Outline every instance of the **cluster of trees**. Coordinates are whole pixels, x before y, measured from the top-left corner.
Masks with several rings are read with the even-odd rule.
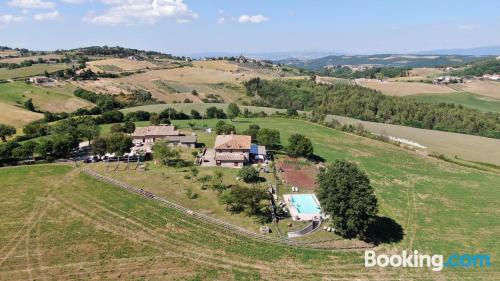
[[[3,142],[0,146],[0,164],[8,164],[15,163],[22,160],[33,159],[36,154],[39,159],[45,159],[50,161],[61,158],[69,158],[77,151],[79,142],[83,140],[91,140],[99,136],[100,132],[100,128],[93,118],[87,117],[77,119],[67,119],[60,121],[49,127],[46,123],[34,123],[24,129],[25,133],[29,133],[35,135],[43,135],[44,137],[37,140],[36,142],[31,140],[23,141],[14,140]],[[16,130],[6,125],[0,125],[0,135],[4,141],[6,136],[13,135]]]
[[[341,67],[326,69],[326,68],[319,72],[320,75],[351,79],[363,78],[372,79],[378,79],[400,77],[406,77],[410,75],[409,72],[412,68],[402,67],[375,67],[363,70],[353,71],[350,67]]]
[[[111,110],[124,108],[127,107],[137,106],[151,104],[155,104],[159,102],[156,99],[152,97],[151,93],[143,90],[135,90],[130,94],[127,95],[123,94],[117,96],[102,94],[97,94],[97,93],[80,88],[79,88],[74,91],[74,95],[78,97],[89,101],[95,104],[103,112]]]
[[[91,56],[106,56],[125,57],[134,56],[150,58],[161,58],[182,60],[186,60],[187,58],[183,56],[181,57],[154,51],[149,51],[127,48],[122,47],[118,46],[114,47],[104,46],[93,46],[91,47],[81,48],[70,51],[75,51],[81,54]]]
[[[337,160],[320,171],[318,175],[318,182],[319,186],[315,193],[320,201],[322,210],[331,216],[331,222],[337,233],[348,238],[353,238],[355,237],[363,239],[367,238],[369,229],[375,222],[378,209],[377,199],[368,177],[364,172],[359,169],[355,163],[343,160]]]
[[[107,153],[115,153],[118,155],[123,155],[130,152],[130,148],[134,145],[131,137],[124,134],[120,132],[113,132],[113,134],[108,135],[104,137],[98,137],[93,141],[92,148],[92,153],[96,155],[104,155]]]
[[[254,105],[282,108],[290,108],[298,110],[312,110],[319,120],[327,114],[341,115],[368,121],[395,124],[419,128],[430,129],[476,135],[495,138],[500,138],[500,113],[486,113],[454,104],[421,102],[410,99],[383,95],[377,91],[355,85],[340,84],[330,85],[319,85],[307,80],[263,80],[255,78],[245,82],[247,95],[252,96],[258,95],[260,99],[254,101]]]
[[[486,74],[491,74],[500,73],[500,61],[494,58],[490,58],[492,59],[487,59],[478,61],[470,64],[461,69],[453,71],[452,74],[458,76],[474,76],[478,77],[482,76]]]

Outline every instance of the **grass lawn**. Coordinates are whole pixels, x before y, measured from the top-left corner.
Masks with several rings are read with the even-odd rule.
[[[258,119],[238,119],[233,123],[240,132],[252,124],[258,124],[263,128],[272,128],[280,130],[282,143],[286,146],[288,137],[293,133],[299,132],[310,138],[314,146],[315,153],[329,162],[339,159],[346,159],[357,162],[368,174],[374,187],[379,203],[380,215],[393,219],[404,231],[403,240],[379,246],[380,251],[392,251],[408,249],[417,249],[422,252],[448,255],[452,253],[490,253],[493,259],[499,252],[497,233],[500,233],[500,226],[498,219],[500,212],[497,207],[500,201],[500,193],[496,192],[500,187],[500,175],[470,169],[417,154],[392,145],[348,134],[305,121],[276,118],[260,118]],[[214,134],[198,132],[198,136],[209,146],[213,145]],[[201,127],[201,120],[174,120],[173,124],[186,128],[189,122],[194,122]],[[217,120],[205,120],[205,126],[214,127]],[[153,180],[148,177],[145,181]]]
[[[71,112],[82,107],[91,107],[92,103],[74,96],[72,92],[76,89],[72,84],[66,83],[59,83],[54,86],[38,86],[27,84],[24,82],[16,82],[12,83],[4,83],[0,84],[0,102],[3,103],[16,106],[23,106],[24,102],[30,98],[32,98],[36,109],[54,112]]]
[[[440,103],[452,103],[457,105],[461,105],[465,107],[469,107],[475,109],[485,112],[500,112],[500,100],[495,98],[477,95],[472,93],[464,92],[457,92],[452,94],[424,95],[418,95],[410,96],[406,97],[415,99],[419,101],[427,102]]]
[[[35,64],[28,67],[23,67],[10,70],[6,68],[0,68],[0,80],[19,78],[22,78],[32,76],[40,75],[44,73],[44,71],[53,72],[66,69],[72,66],[69,64]]]
[[[328,161],[344,158],[357,162],[369,175],[379,201],[381,215],[394,219],[405,230],[402,241],[378,246],[377,252],[397,252],[416,249],[424,253],[448,255],[452,253],[489,253],[492,258],[492,267],[488,269],[444,269],[440,274],[429,270],[380,268],[364,269],[362,252],[329,252],[293,249],[253,242],[222,231],[131,194],[80,174],[69,166],[42,165],[0,169],[2,201],[0,208],[0,280],[35,279],[45,275],[47,279],[191,279],[248,280],[252,279],[297,280],[346,279],[369,280],[407,279],[446,280],[451,279],[498,280],[499,272],[495,262],[499,253],[498,239],[500,214],[498,210],[500,175],[477,171],[418,155],[388,144],[347,134],[304,121],[273,118],[239,119],[234,123],[239,131],[253,123],[280,130],[283,143],[293,132],[300,132],[311,138],[317,155],[324,157]],[[190,183],[180,181],[173,170],[153,166],[140,185],[158,182],[158,190],[174,189],[173,179],[178,185]],[[193,120],[173,121],[177,125],[185,126]],[[228,178],[237,170],[227,169]],[[217,120],[205,120],[212,127]]]

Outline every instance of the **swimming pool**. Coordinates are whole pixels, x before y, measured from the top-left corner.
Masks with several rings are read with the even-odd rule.
[[[319,215],[321,212],[320,206],[318,201],[314,194],[293,194],[295,195],[291,195],[291,203],[296,209],[299,214],[308,214]]]

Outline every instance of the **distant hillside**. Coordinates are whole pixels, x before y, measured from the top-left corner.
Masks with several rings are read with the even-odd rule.
[[[458,49],[440,49],[417,52],[417,54],[426,55],[432,54],[435,55],[462,55],[471,56],[469,55],[476,56],[496,56],[500,55],[500,46],[489,46],[485,47],[468,48]]]
[[[383,66],[404,67],[427,67],[450,66],[463,64],[479,59],[475,56],[447,55],[404,55],[382,54],[376,55],[354,55],[350,56],[346,55],[340,56],[328,56],[316,59],[304,60],[293,58],[275,61],[278,63],[291,66],[304,68],[312,70],[319,70],[327,66],[338,65],[351,65],[370,64]]]
[[[453,72],[454,75],[477,76],[482,76],[485,74],[491,74],[500,73],[500,60],[494,58],[490,58],[470,63],[465,66],[465,67],[460,69]]]

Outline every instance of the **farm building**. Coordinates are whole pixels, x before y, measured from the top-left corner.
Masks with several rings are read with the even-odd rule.
[[[195,148],[197,140],[196,135],[191,135],[187,136],[183,134],[172,125],[160,125],[158,126],[154,126],[142,127],[136,128],[133,134],[131,135],[135,144],[138,145],[152,146],[153,143],[157,141],[165,141],[173,146],[177,146]]]
[[[246,163],[250,162],[251,136],[230,134],[228,135],[219,135],[216,137],[214,149],[215,149],[215,159],[216,165],[220,166],[233,167],[242,167]]]
[[[43,76],[37,76],[33,77],[30,77],[29,80],[30,83],[39,84],[43,84],[53,82],[54,80],[50,78]]]

